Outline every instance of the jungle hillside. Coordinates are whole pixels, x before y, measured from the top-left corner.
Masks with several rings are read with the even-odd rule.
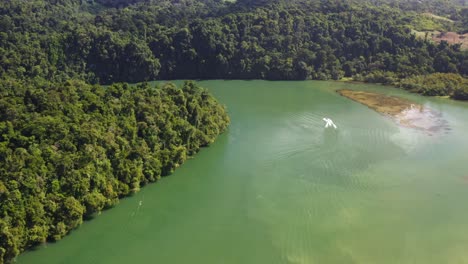
[[[58,240],[95,214],[116,204],[120,198],[130,195],[143,186],[173,172],[184,161],[212,142],[227,128],[229,121],[226,111],[207,90],[190,81],[179,87],[169,83],[153,87],[146,82],[154,80],[200,79],[333,80],[352,80],[389,84],[425,95],[449,96],[461,100],[468,100],[468,52],[466,44],[468,29],[468,9],[464,0],[391,1],[387,0],[242,0],[234,1],[212,0],[11,0],[0,2],[0,263],[9,263],[21,252],[44,242]]]

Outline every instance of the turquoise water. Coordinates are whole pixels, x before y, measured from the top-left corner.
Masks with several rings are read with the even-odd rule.
[[[144,188],[137,194],[121,201],[119,205],[87,222],[60,242],[44,245],[19,257],[17,263],[237,263],[468,263],[468,103],[456,102],[445,99],[422,97],[384,86],[314,81],[282,82],[254,81],[202,81],[202,86],[206,87],[228,108],[232,122],[229,130],[212,145],[182,166],[171,176]],[[394,121],[362,105],[340,96],[334,91],[340,88],[366,90],[404,97],[439,112],[447,122],[449,129],[433,134],[399,126]],[[324,128],[323,116],[331,118],[338,126],[337,130]]]

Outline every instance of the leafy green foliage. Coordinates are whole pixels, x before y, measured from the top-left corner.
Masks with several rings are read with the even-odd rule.
[[[464,32],[462,33],[468,33],[468,7],[466,7],[462,9],[460,13],[461,13],[461,18],[462,16],[461,22],[464,29]]]
[[[425,95],[434,96],[450,96],[456,99],[466,99],[466,91],[468,91],[468,79],[464,78],[456,74],[451,74],[435,73],[425,76],[417,76],[405,79],[401,81],[400,86],[405,89]]]
[[[455,30],[455,26],[453,21],[447,20],[445,18],[441,17],[439,18],[435,16],[431,16],[428,14],[415,14],[414,17],[411,22],[412,28],[418,31],[453,31]]]
[[[212,143],[217,135],[225,130],[229,122],[226,112],[207,91],[192,82],[186,82],[180,89],[170,83],[157,88],[144,84],[133,87],[123,84],[115,84],[106,88],[96,85],[92,86],[81,81],[68,81],[64,83],[28,83],[11,79],[0,81],[0,262],[9,261],[26,248],[50,240],[59,240],[71,230],[79,226],[84,218],[116,204],[119,198],[138,191],[140,187],[170,173],[202,147]]]
[[[450,72],[468,76],[467,51],[462,51],[459,46],[445,43],[436,44],[429,39],[416,38],[408,26],[416,18],[445,23],[427,16],[401,11],[406,2],[372,4],[366,1],[239,1],[235,2],[210,0],[193,1],[189,0],[179,1],[168,0],[137,3],[130,1],[107,2],[127,6],[123,8],[105,8],[96,13],[87,12],[82,1],[72,0],[50,1],[27,1],[13,0],[0,3],[1,18],[0,23],[0,75],[22,79],[37,78],[60,81],[70,78],[78,78],[92,83],[135,82],[157,79],[211,79],[220,78],[243,79],[338,79],[358,74],[365,75],[376,71],[391,72],[403,77],[441,72]],[[408,9],[428,12],[430,8],[423,8],[418,4]],[[461,13],[462,9],[450,9],[446,12]],[[433,6],[440,6],[439,1],[433,0]]]
[[[468,100],[468,82],[465,82],[465,85],[461,87],[456,88],[451,96],[453,98],[459,100]]]

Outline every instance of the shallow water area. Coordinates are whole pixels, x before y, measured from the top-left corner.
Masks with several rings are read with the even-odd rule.
[[[448,122],[442,118],[442,113],[426,108],[422,107],[411,107],[406,109],[399,114],[395,116],[395,117],[399,124],[412,128],[419,129],[425,131],[429,133],[437,133],[446,132],[450,131],[450,127],[448,126]]]
[[[380,113],[388,116],[397,122],[399,125],[424,131],[431,134],[449,131],[448,122],[443,117],[442,113],[400,97],[393,96],[389,96],[382,94],[370,92],[343,89],[336,91],[341,95],[355,101],[367,106],[372,109]]]
[[[316,81],[279,82],[214,80],[200,82],[228,107],[232,125],[215,143],[178,168],[173,175],[144,188],[134,196],[122,200],[119,205],[83,225],[61,241],[22,254],[16,261],[21,264],[96,263],[269,263],[468,263],[468,158],[467,154],[468,144],[468,104],[439,98],[427,98],[385,86]],[[434,117],[444,121],[450,129],[435,133],[400,125],[390,118],[340,95],[335,91],[343,88],[402,98],[437,113]],[[406,116],[419,126],[426,127],[426,114],[431,118],[432,112],[414,112],[410,109]],[[339,128],[325,128],[324,116],[332,119]]]

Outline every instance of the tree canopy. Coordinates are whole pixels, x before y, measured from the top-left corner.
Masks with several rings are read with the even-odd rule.
[[[124,84],[115,84],[108,87],[87,84],[81,81],[69,81],[62,83],[31,84],[10,79],[0,83],[0,263],[11,260],[24,249],[49,240],[58,240],[82,223],[83,219],[116,204],[119,198],[138,191],[140,187],[172,173],[174,169],[205,146],[213,142],[217,135],[225,130],[229,122],[226,112],[208,92],[193,82],[186,82],[180,89],[169,83],[156,88],[145,84],[131,86]]]
[[[412,24],[417,23],[414,13],[434,10],[456,19],[457,29],[466,30],[464,25],[466,9],[447,2],[447,9],[437,9],[443,2],[432,0],[423,5],[411,2],[373,1],[296,0],[292,1],[239,1],[235,2],[214,0],[148,1],[85,1],[71,0],[49,1],[30,1],[12,0],[0,2],[0,55],[0,75],[18,78],[44,78],[50,80],[64,81],[68,78],[78,78],[92,83],[137,82],[158,79],[213,79],[218,78],[241,79],[299,80],[306,79],[337,79],[367,74],[377,71],[393,72],[400,78],[437,72],[468,75],[468,54],[458,45],[451,45],[443,41],[439,44],[427,38],[418,38],[411,30]],[[114,3],[112,8],[105,8],[109,3]]]

